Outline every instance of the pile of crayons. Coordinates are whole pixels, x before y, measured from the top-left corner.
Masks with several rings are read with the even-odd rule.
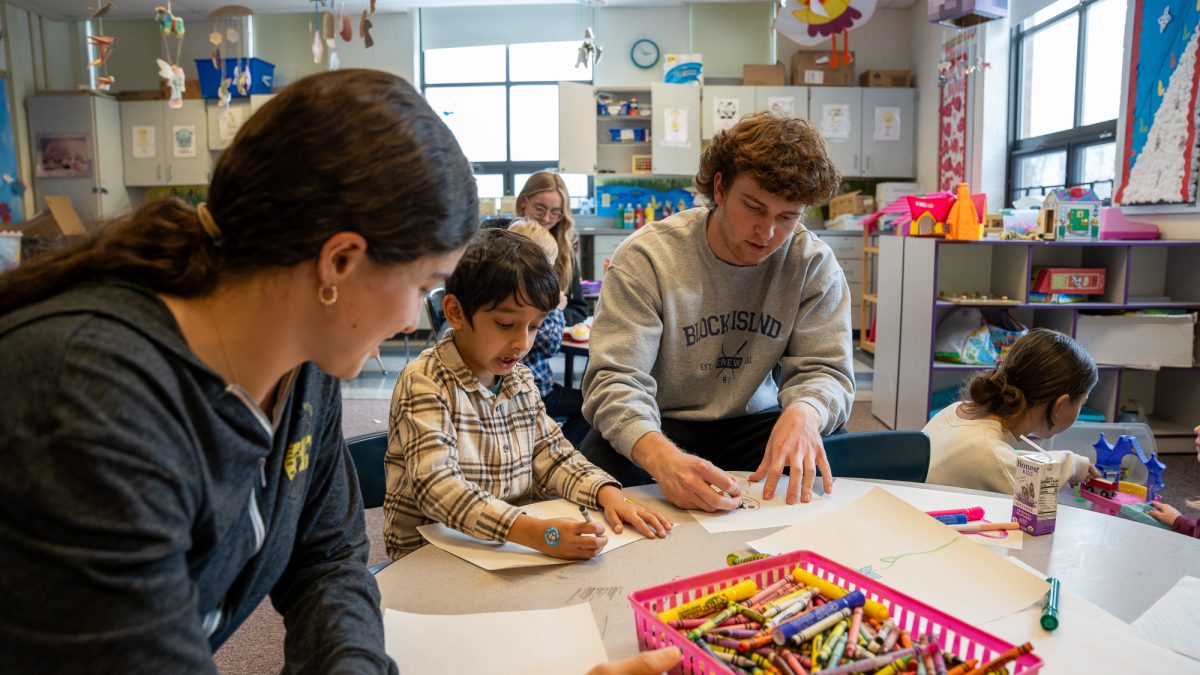
[[[866,598],[862,590],[848,591],[797,566],[790,575],[762,589],[750,579],[657,614],[670,627],[677,630],[715,661],[722,663],[739,673],[786,675],[873,673],[884,675],[912,672],[931,675],[982,675],[995,672],[1007,674],[1007,665],[1033,649],[1027,642],[981,665],[975,658],[964,661],[942,649],[936,635],[913,636],[895,625],[886,606]]]

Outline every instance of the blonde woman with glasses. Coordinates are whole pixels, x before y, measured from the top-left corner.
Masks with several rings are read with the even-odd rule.
[[[577,239],[571,214],[569,196],[561,175],[543,171],[530,176],[518,196],[516,204],[517,216],[536,222],[554,235],[558,248],[555,270],[559,280],[559,290],[567,294],[568,304],[563,310],[566,325],[571,326],[584,321],[588,315],[588,305],[582,294],[580,269],[576,251]]]

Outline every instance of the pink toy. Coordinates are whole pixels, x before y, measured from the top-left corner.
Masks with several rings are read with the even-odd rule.
[[[1157,240],[1160,235],[1158,227],[1150,223],[1129,220],[1123,213],[1119,207],[1103,207],[1101,211],[1099,229],[1099,240]]]

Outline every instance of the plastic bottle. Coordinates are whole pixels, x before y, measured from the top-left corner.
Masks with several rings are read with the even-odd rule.
[[[635,223],[634,227],[639,228],[643,227],[645,223],[645,214],[642,206],[640,203],[635,206]]]
[[[635,224],[635,213],[632,204],[627,203],[623,212],[623,225],[625,229],[633,229]]]
[[[644,223],[651,223],[655,221],[655,200],[652,198],[649,203],[646,207],[644,211]]]
[[[640,114],[636,97],[631,97],[629,104],[629,115],[636,116]]]
[[[677,211],[683,212],[687,208],[683,199],[684,198],[680,198],[678,201],[678,204]]]
[[[618,202],[615,208],[615,223],[617,228],[620,228],[624,226],[624,207]]]

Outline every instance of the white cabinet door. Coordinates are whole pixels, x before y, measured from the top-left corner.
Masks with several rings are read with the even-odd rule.
[[[654,174],[677,175],[694,175],[699,168],[700,146],[700,87],[689,84],[671,84],[655,82],[651,84],[653,129],[651,150]]]
[[[862,139],[863,175],[876,177],[909,178],[914,176],[915,126],[915,90],[902,88],[864,88],[862,92],[863,130]]]
[[[223,150],[231,144],[234,136],[239,128],[252,114],[250,102],[243,99],[230,102],[228,107],[221,106],[215,101],[206,103],[207,121],[207,133],[208,141],[207,146],[209,150]]]
[[[591,85],[571,82],[559,82],[559,171],[563,173],[578,173],[595,174],[597,165],[597,113],[595,91]]]
[[[120,104],[114,100],[94,97],[96,159],[95,168],[96,190],[98,194],[98,218],[102,220],[112,219],[125,214],[131,210],[131,202],[125,185],[123,144],[121,134]]]
[[[202,185],[208,183],[211,164],[211,155],[208,149],[207,132],[208,122],[203,100],[184,100],[182,108],[172,109],[161,103],[165,131],[168,139],[166,174],[166,185]]]
[[[756,110],[763,111],[773,107],[793,117],[808,119],[809,115],[809,88],[801,86],[767,87],[755,87],[756,97]]]
[[[726,128],[745,115],[760,109],[756,103],[756,86],[729,86],[717,85],[702,87],[702,103],[701,126],[702,138],[706,140],[711,139],[717,130]]]
[[[856,87],[812,87],[810,91],[809,118],[826,141],[830,155],[845,177],[863,176],[861,152],[862,126],[861,89]]]
[[[125,185],[137,187],[165,185],[165,154],[171,151],[167,145],[168,136],[163,129],[162,101],[128,101],[120,104]]]

